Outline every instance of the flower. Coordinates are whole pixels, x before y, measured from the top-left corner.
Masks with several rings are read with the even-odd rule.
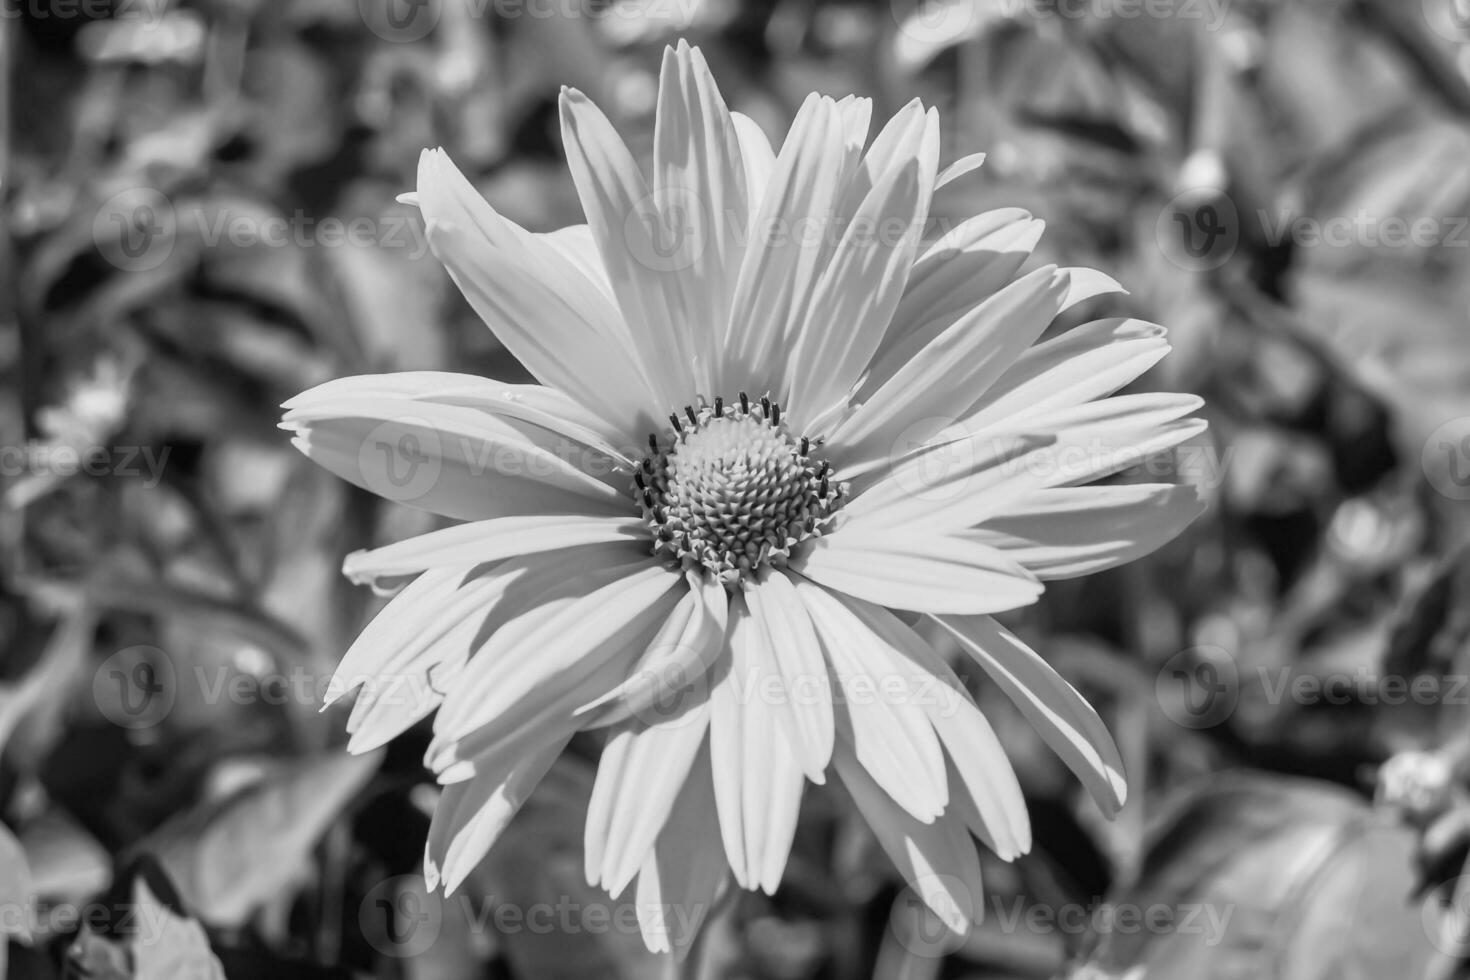
[[[1095,321],[1035,344],[1059,313],[1120,286],[1098,272],[1049,266],[1023,271],[1042,224],[1018,209],[989,211],[922,243],[933,191],[980,165],[972,156],[939,173],[938,113],[911,102],[867,144],[869,101],[809,97],[777,154],[752,120],[727,110],[700,53],[681,43],[663,61],[650,185],[605,116],[579,91],[561,93],[565,154],[589,224],[534,235],[497,214],[439,150],[422,154],[416,195],[432,248],[474,308],[540,384],[507,384],[468,375],[424,372],[338,379],[290,400],[284,422],[305,454],[356,484],[462,523],[347,558],[350,577],[397,593],[343,657],[334,694],[361,687],[349,723],[351,750],[371,750],[436,711],[426,762],[445,786],[426,843],[429,886],[458,888],[576,731],[607,729],[585,829],[586,874],[616,897],[636,879],[636,906],[649,948],[683,947],[729,874],[741,887],[775,890],[786,865],[805,784],[837,776],[901,872],[951,929],[965,930],[981,893],[975,837],[1007,860],[1031,845],[1023,793],[994,733],[947,662],[899,610],[950,636],[1014,702],[1110,815],[1125,801],[1122,761],[1097,713],[1039,656],[989,616],[1034,602],[1046,582],[1121,564],[1170,539],[1200,511],[1193,490],[1168,484],[1089,485],[1202,431],[1192,395],[1113,395],[1167,352],[1162,329],[1130,319]],[[407,679],[418,697],[391,696],[382,678]]]

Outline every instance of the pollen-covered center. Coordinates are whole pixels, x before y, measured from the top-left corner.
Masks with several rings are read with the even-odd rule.
[[[833,480],[828,463],[812,456],[813,442],[792,434],[782,421],[780,407],[766,398],[754,404],[743,393],[735,404],[725,405],[722,399],[669,417],[672,427],[661,442],[658,434],[650,435],[650,451],[635,476],[634,492],[653,535],[655,554],[664,553],[687,567],[704,566],[730,587],[763,565],[783,565],[800,543],[821,533],[845,497],[845,487]]]

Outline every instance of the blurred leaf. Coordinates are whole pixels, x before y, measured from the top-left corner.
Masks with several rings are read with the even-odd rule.
[[[176,914],[153,895],[144,877],[140,876],[135,880],[133,900],[135,920],[139,926],[132,945],[134,965],[134,980],[224,980],[223,969],[211,950],[207,936],[197,921]]]
[[[8,828],[0,823],[0,890],[0,907],[13,910],[28,910],[34,907],[35,891],[25,853],[20,843]],[[26,915],[0,917],[0,943],[11,936],[17,936],[21,941],[30,942],[31,935]]]
[[[1410,831],[1385,821],[1353,794],[1331,784],[1242,773],[1189,793],[1175,803],[1153,835],[1139,879],[1108,896],[1117,916],[1114,927],[1097,930],[1093,953],[1073,977],[1179,978],[1223,980],[1249,976],[1263,980],[1326,980],[1346,976],[1418,976],[1434,953],[1412,896],[1416,884],[1410,866],[1415,841]],[[1154,924],[1143,918],[1155,909],[1165,910]],[[1136,917],[1131,928],[1121,916]]]
[[[54,810],[27,824],[20,837],[32,872],[34,891],[37,897],[52,900],[80,903],[106,889],[112,881],[112,856],[94,837],[63,812]]]
[[[224,926],[241,926],[261,903],[276,898],[303,875],[315,844],[377,770],[382,760],[381,752],[359,756],[332,752],[287,762],[259,782],[221,800],[207,803],[170,821],[135,847],[136,852],[154,854],[176,883],[183,898],[205,921]]]

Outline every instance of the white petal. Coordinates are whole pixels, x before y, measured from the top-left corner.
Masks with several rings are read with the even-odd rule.
[[[568,731],[558,737],[552,737],[533,751],[515,758],[501,759],[496,765],[483,767],[473,779],[445,788],[436,806],[426,843],[425,882],[431,890],[443,886],[446,893],[453,893],[481,861],[560,754],[572,734]]]
[[[646,543],[647,527],[638,517],[592,517],[573,515],[537,516],[499,518],[467,523],[435,531],[380,548],[354,552],[345,559],[343,573],[358,584],[420,572],[426,569],[477,565],[519,556],[587,545],[626,542],[631,545]]]
[[[844,746],[840,746],[833,759],[839,775],[877,839],[904,878],[949,929],[963,935],[982,917],[983,897],[979,857],[962,821],[951,815],[925,824],[898,806]]]
[[[764,641],[738,592],[731,600],[729,637],[730,667],[728,675],[715,685],[711,698],[710,751],[716,801],[725,853],[740,886],[774,893],[783,872],[794,836],[805,779],[786,738],[776,705],[756,686],[746,686],[760,675],[759,651],[754,646]]]
[[[833,101],[812,94],[797,113],[773,169],[759,210],[750,227],[750,238],[740,270],[725,337],[721,376],[715,380],[720,389],[739,385],[755,396],[769,392],[778,395],[792,338],[821,269],[819,242],[811,242],[812,236],[828,236],[838,195],[842,191],[841,174],[846,147],[841,115]]]
[[[982,303],[1013,280],[1040,240],[1045,225],[1023,210],[1014,208],[989,211],[966,220],[929,246],[916,261],[903,296],[871,368],[864,393],[875,389],[959,316]]]
[[[836,713],[840,738],[833,758],[840,756],[845,742],[861,764],[893,800],[920,821],[931,822],[943,812],[949,797],[943,752],[918,695],[923,680],[902,655],[863,622],[846,601],[809,581],[799,578],[794,583],[841,687],[843,708]]]
[[[1114,319],[1089,322],[1028,350],[1002,378],[978,400],[966,424],[978,428],[1003,422],[1015,426],[1031,416],[1104,397],[1129,384],[1161,359],[1169,350],[1163,327],[1133,319]]]
[[[981,393],[1000,377],[1056,316],[1068,286],[1068,276],[1054,267],[1043,267],[1011,285],[957,320],[903,365],[832,433],[831,442],[841,450],[832,458],[841,473],[846,463],[860,464],[891,454],[900,440],[927,441],[961,418]]]
[[[692,331],[679,278],[687,264],[690,250],[698,245],[699,235],[687,236],[666,222],[672,216],[648,186],[622,139],[601,111],[580,92],[564,88],[560,100],[562,134],[569,167],[635,350],[661,406],[685,405],[696,393]]]
[[[738,112],[730,112],[740,146],[749,206],[752,216],[761,206],[775,166],[775,154],[767,137],[758,124],[748,116]]]
[[[940,172],[936,180],[936,189],[941,188],[954,181],[976,170],[984,164],[986,157],[986,153],[976,153],[960,158]]]
[[[750,613],[766,634],[764,649],[787,697],[788,710],[782,713],[794,749],[808,778],[819,785],[825,781],[824,771],[830,759],[835,735],[829,672],[809,616],[789,577],[775,571],[745,593]]]
[[[1165,484],[1129,484],[1125,485],[1048,488],[1037,491],[989,519],[972,533],[975,539],[999,549],[1043,580],[1072,578],[1111,568],[1147,555],[1174,538],[1205,509],[1193,487]]]
[[[654,952],[673,952],[681,958],[688,952],[695,935],[716,902],[727,873],[721,840],[708,751],[700,752],[654,848],[639,873],[636,901],[639,922],[647,947]]]
[[[839,532],[819,538],[804,556],[790,567],[831,590],[894,608],[933,613],[964,613],[997,612],[1029,605],[1037,600],[1044,588],[1029,571],[996,548],[962,537],[906,531],[880,530],[862,533]]]
[[[587,727],[597,727],[620,723],[634,717],[648,724],[679,716],[709,695],[708,673],[724,650],[728,616],[728,596],[724,587],[708,575],[691,575],[690,588],[623,682],[606,694],[576,709],[579,716],[586,716]]]
[[[523,425],[471,408],[427,402],[356,396],[320,400],[288,411],[281,424],[295,433],[293,443],[306,455],[344,479],[398,503],[464,520],[534,513],[626,513],[626,495],[547,448]]]
[[[436,721],[436,734],[448,738],[463,736],[501,716],[521,715],[626,648],[636,634],[655,631],[676,605],[683,590],[680,574],[644,559],[625,566],[583,575],[495,629],[443,706]]]
[[[585,847],[586,874],[590,884],[600,884],[616,899],[645,862],[680,793],[709,727],[710,706],[707,700],[678,717],[650,727],[635,723],[615,733],[601,755],[586,822]]]
[[[1055,459],[1049,455],[1055,436],[1010,434],[1006,432],[971,432],[959,425],[916,451],[903,456],[904,443],[896,448],[895,461],[886,470],[875,468],[852,479],[852,498],[845,506],[834,533],[867,533],[873,530],[917,526],[945,531],[973,526],[1043,484],[1054,469]]]
[[[685,251],[673,254],[672,278],[681,294],[680,309],[687,322],[698,391],[713,392],[713,366],[721,356],[721,330],[728,319],[735,280],[745,246],[749,209],[741,145],[732,120],[702,54],[681,39],[676,48],[666,48],[661,73],[654,142],[655,188],[665,221],[678,228],[675,243]]]
[[[559,250],[499,215],[457,170],[441,149],[421,154],[418,178],[418,191],[429,243],[465,296],[509,351],[541,382],[569,394],[601,416],[627,425],[624,442],[639,439],[652,420],[662,416],[661,402],[650,397],[645,367],[629,355],[626,342],[629,332],[615,307],[608,303],[604,292]]]
[[[906,660],[912,672],[923,680],[918,689],[921,702],[947,753],[958,787],[951,778],[952,791],[957,787],[968,801],[974,827],[1001,858],[1009,860],[1030,850],[1031,832],[1023,793],[1000,741],[952,669],[924,638],[880,605],[852,601],[848,608]]]
[[[1142,393],[1113,397],[1030,415],[1020,423],[997,422],[991,430],[1021,429],[1055,436],[1056,442],[1043,453],[1049,464],[1042,468],[1038,459],[1037,473],[1044,475],[1045,486],[1081,485],[1145,463],[1148,459],[1203,432],[1208,425],[1201,419],[1182,417],[1201,408],[1204,402],[1195,395],[1167,393]]]
[[[937,616],[935,620],[955,636],[963,648],[1016,705],[1048,745],[1081,780],[1101,808],[1111,818],[1126,800],[1126,784],[1121,757],[1113,740],[1095,710],[1052,667],[1014,635],[986,616]]]
[[[541,238],[575,266],[606,298],[611,306],[616,307],[616,298],[605,266],[590,227],[584,224],[570,226],[543,234]]]

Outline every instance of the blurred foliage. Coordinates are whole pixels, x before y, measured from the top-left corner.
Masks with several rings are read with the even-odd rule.
[[[1145,383],[1205,396],[1211,433],[1170,461],[1212,504],[1184,539],[1132,567],[1054,587],[1012,623],[1101,707],[1129,761],[1131,801],[1108,825],[1002,697],[977,689],[1020,772],[1036,823],[1036,852],[1013,865],[988,864],[987,920],[963,941],[938,942],[840,792],[812,792],[782,890],[725,904],[693,964],[704,977],[1336,977],[1370,957],[1364,976],[1449,977],[1462,969],[1470,844],[1469,618],[1470,352],[1470,38],[1461,0],[1090,0],[874,0],[594,0],[569,5],[432,0],[414,7],[435,29],[406,29],[384,2],[335,0],[28,0],[0,10],[0,396],[4,478],[0,531],[0,882],[12,977],[648,977],[667,972],[632,935],[501,930],[423,892],[417,874],[435,790],[419,767],[423,733],[366,759],[344,756],[341,711],[317,712],[332,665],[378,602],[337,574],[347,551],[429,529],[424,517],[373,499],[307,464],[275,428],[281,400],[330,376],[433,367],[525,378],[448,282],[404,204],[421,146],[443,145],[500,211],[538,231],[581,220],[555,129],[558,86],[584,88],[647,153],[660,47],[680,35],[704,46],[729,102],[779,136],[806,91],[872,94],[882,115],[918,94],[944,114],[947,160],[984,148],[986,168],[940,192],[935,226],[996,206],[1023,206],[1050,223],[1038,260],[1098,266],[1133,290],[1083,311],[1166,323],[1176,350]],[[597,744],[577,742],[469,888],[504,904],[604,902],[581,884],[579,830]],[[1202,944],[1177,931],[1017,924],[1016,910],[1098,908],[1104,896],[1128,905],[1196,903],[1235,910],[1228,941]],[[407,958],[401,917],[433,912],[434,941]],[[1345,679],[1343,697],[1293,697],[1294,683]],[[1388,678],[1428,682],[1428,698],[1383,697]],[[1423,241],[1393,241],[1388,220],[1434,229]],[[84,922],[44,913],[68,905],[90,911]],[[1299,230],[1357,228],[1341,242]],[[234,231],[285,228],[270,241]]]

